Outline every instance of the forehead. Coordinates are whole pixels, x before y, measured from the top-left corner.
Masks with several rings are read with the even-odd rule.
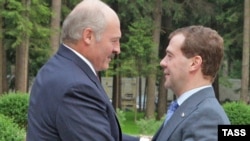
[[[185,36],[183,34],[179,33],[179,34],[174,35],[170,40],[168,47],[167,46],[166,51],[171,52],[178,50],[180,50],[181,47],[185,39]]]
[[[120,27],[120,22],[118,18],[113,18],[113,19],[107,22],[107,27],[105,29],[104,34],[106,34],[106,36],[110,36],[120,38],[122,35]]]

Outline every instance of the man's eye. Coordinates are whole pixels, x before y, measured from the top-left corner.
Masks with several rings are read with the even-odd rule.
[[[116,39],[111,41],[114,42],[114,43],[120,41]]]
[[[168,53],[165,55],[168,57],[172,57],[172,55]]]

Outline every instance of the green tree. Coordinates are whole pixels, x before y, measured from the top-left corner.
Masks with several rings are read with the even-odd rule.
[[[142,18],[138,20],[133,22],[130,26],[128,26],[129,30],[129,34],[127,34],[128,41],[122,45],[122,50],[123,48],[126,52],[121,54],[121,58],[126,58],[121,62],[121,66],[120,69],[123,75],[135,77],[138,76],[140,80],[142,77],[146,77],[152,69],[154,67],[148,62],[153,58],[149,55],[152,53],[154,44],[153,42],[151,32],[152,34],[152,25],[148,23],[150,23],[151,19],[147,18]],[[139,93],[139,103],[142,103],[141,98],[142,94],[140,90]],[[153,103],[154,105],[154,100]]]
[[[123,36],[121,40],[121,48],[122,52],[120,56],[113,63],[121,67],[117,69],[111,68],[104,73],[107,75],[116,75],[121,74],[121,76],[131,77],[132,76],[137,76],[141,73],[141,76],[147,76],[142,69],[153,67],[149,64],[150,56],[152,55],[143,52],[146,51],[152,53],[151,47],[154,45],[148,46],[148,42],[153,42],[152,33],[152,16],[151,18],[152,11],[152,1],[143,0],[139,1],[128,1],[120,0],[115,2],[113,1],[106,1],[109,3],[115,3],[116,10],[121,20],[121,29],[123,33]],[[142,53],[147,54],[147,58],[136,58]],[[139,31],[132,31],[135,25]],[[117,88],[120,86],[114,85],[112,86]],[[121,95],[119,90],[116,91],[120,94],[115,95]],[[147,24],[147,29],[144,25]],[[145,23],[144,19],[148,21]],[[138,68],[141,69],[139,73]],[[115,83],[119,85],[122,83]],[[138,48],[138,42],[140,46]],[[134,53],[137,57],[134,57]],[[131,42],[136,42],[135,44]],[[120,76],[115,76],[118,78]],[[142,45],[147,44],[146,46]],[[142,50],[143,46],[145,50],[143,49]],[[143,32],[141,35],[141,31]],[[147,50],[151,50],[151,52],[149,51]],[[145,65],[143,65],[143,61]],[[147,69],[147,73],[149,72]],[[111,5],[114,6],[114,4]],[[126,5],[126,7],[123,6]]]
[[[2,26],[3,28],[2,17],[0,13],[0,93],[1,95],[4,91],[4,88],[2,87],[4,82],[5,74],[3,73],[4,67],[3,68],[4,61],[4,57],[3,52],[4,54],[3,39],[2,41],[3,37],[2,39],[3,35],[3,30]],[[0,0],[0,9],[3,9],[3,4]]]
[[[29,79],[28,78],[35,75],[40,66],[47,60],[46,46],[49,47],[49,43],[47,38],[49,34],[49,30],[48,30],[50,11],[45,3],[41,0],[25,1],[20,1],[12,0],[10,1],[5,1],[3,9],[1,12],[3,17],[3,27],[5,32],[3,34],[3,45],[6,50],[7,62],[4,67],[7,68],[9,77],[15,75],[16,81],[16,90],[27,91]],[[15,66],[13,70],[16,68],[16,73],[11,71],[12,66]],[[37,54],[42,52],[42,55],[37,55]],[[26,4],[31,5],[26,7]]]
[[[232,78],[241,78],[241,63],[242,59],[243,33],[243,2],[245,1],[241,1],[223,0],[217,1],[215,0],[214,2],[217,6],[215,9],[215,18],[213,19],[215,24],[216,28],[223,37],[224,39],[224,50],[225,52],[223,68],[223,75]]]
[[[19,10],[20,14],[17,16],[18,20],[17,25],[17,35],[18,35],[16,43],[16,52],[15,71],[15,90],[18,91],[23,92],[27,92],[28,86],[28,69],[29,49],[29,40],[32,28],[32,24],[30,21],[29,15],[30,11],[30,7],[31,1],[29,0],[22,0],[20,4]]]
[[[160,39],[161,26],[162,14],[162,0],[155,0],[153,6],[152,16],[153,24],[153,30],[152,39],[154,44],[152,52],[151,51],[149,59],[150,57],[149,63],[152,67],[151,71],[149,71],[149,75],[147,77],[148,82],[147,97],[147,101],[146,116],[147,118],[151,118],[154,117],[155,110],[156,86],[157,67],[159,63],[158,59]]]

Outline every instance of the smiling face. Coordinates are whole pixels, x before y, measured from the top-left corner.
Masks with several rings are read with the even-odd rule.
[[[173,92],[177,93],[181,93],[182,90],[185,89],[184,87],[186,84],[188,80],[189,66],[190,66],[191,60],[184,56],[182,52],[181,51],[181,47],[185,39],[184,35],[182,34],[178,34],[174,36],[173,37],[170,41],[168,46],[166,49],[166,53],[165,57],[161,60],[160,65],[163,69],[165,77],[165,82],[164,84],[165,88],[170,88]]]
[[[62,30],[62,40],[64,44],[65,44],[80,54],[90,62],[96,72],[108,69],[109,68],[109,64],[112,59],[115,55],[120,53],[120,39],[121,37],[120,22],[119,18],[115,11],[106,4],[101,1],[87,0],[78,4],[66,18],[63,23]]]
[[[97,40],[94,35],[93,37],[90,46],[91,46],[89,52],[88,50],[88,55],[84,55],[87,56],[96,71],[100,71],[105,70],[109,68],[109,64],[112,59],[115,55],[120,53],[120,37],[121,39],[120,23],[118,17],[114,16],[114,18],[109,19],[107,25],[107,26],[101,35],[100,40]]]

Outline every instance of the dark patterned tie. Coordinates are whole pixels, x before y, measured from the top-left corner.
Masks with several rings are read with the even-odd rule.
[[[166,118],[164,122],[164,127],[165,125],[170,118],[173,114],[175,111],[179,106],[176,100],[174,102],[173,100],[168,108],[167,115],[166,113]]]

